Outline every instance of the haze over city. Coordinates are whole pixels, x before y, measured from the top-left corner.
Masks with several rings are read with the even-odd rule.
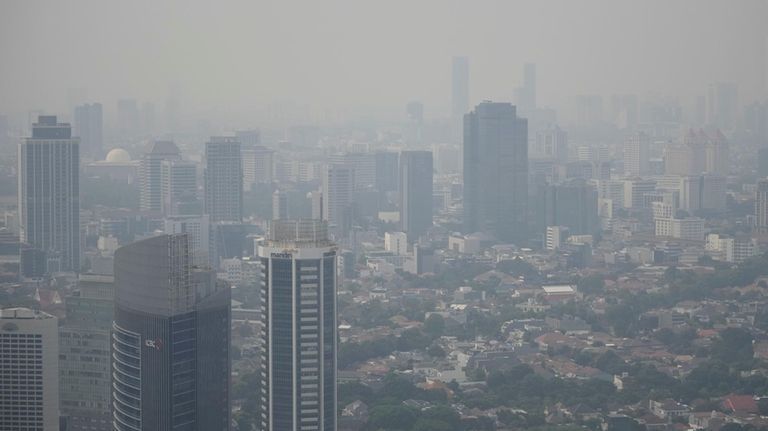
[[[7,111],[65,108],[69,89],[82,89],[86,97],[110,105],[119,98],[134,98],[162,104],[171,93],[177,94],[188,112],[234,126],[264,116],[262,109],[277,102],[290,102],[310,109],[313,121],[361,117],[372,111],[393,118],[407,100],[422,100],[428,119],[449,114],[450,56],[461,55],[471,58],[471,101],[512,99],[512,89],[521,83],[523,62],[537,63],[540,105],[564,109],[574,94],[633,94],[678,97],[683,105],[691,104],[710,82],[737,81],[745,98],[758,94],[764,86],[768,6],[764,1],[691,1],[544,1],[538,2],[478,1],[359,2],[334,0],[327,2],[228,2],[224,5],[200,2],[4,2],[0,7],[0,48],[3,54],[0,109]]]
[[[22,1],[0,1],[0,431],[768,431],[768,0],[399,1]]]

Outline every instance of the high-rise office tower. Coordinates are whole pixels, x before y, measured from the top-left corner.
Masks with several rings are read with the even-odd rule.
[[[81,274],[78,281],[78,290],[66,298],[66,320],[59,329],[60,407],[68,431],[112,431],[111,400],[111,344],[110,335],[114,312],[114,277],[104,275]]]
[[[338,251],[328,238],[326,222],[317,220],[282,220],[271,223],[268,239],[257,249],[263,268],[262,299],[262,392],[265,396],[261,406],[261,431],[304,430],[332,431],[336,429],[336,414],[337,410],[336,385],[337,320],[336,315],[337,259]]]
[[[74,108],[74,135],[80,138],[80,150],[82,156],[91,158],[97,160],[102,157],[103,149],[103,122],[102,105],[98,103],[80,105]]]
[[[386,151],[383,151],[375,153],[376,188],[381,194],[398,190],[398,180],[399,170],[398,166],[399,160],[398,153]]]
[[[376,157],[375,153],[365,152],[346,152],[348,153],[333,154],[328,157],[328,164],[345,164],[354,167],[354,186],[355,190],[361,190],[370,188],[376,186]]]
[[[558,126],[551,126],[538,132],[536,138],[536,156],[541,158],[552,159],[559,163],[565,163],[568,159],[568,140],[567,133]]]
[[[163,160],[161,163],[161,174],[162,212],[167,215],[173,216],[180,215],[199,214],[199,207],[197,199],[197,167],[195,163],[186,161],[176,160]]]
[[[247,148],[259,146],[261,145],[261,134],[259,129],[252,129],[248,130],[240,130],[235,132],[235,136],[243,147],[243,151]]]
[[[236,138],[228,137],[213,137],[205,144],[205,213],[211,216],[211,223],[224,222],[233,222],[238,223],[242,221],[243,211],[243,167],[241,155],[241,144]]]
[[[432,225],[433,205],[433,160],[431,151],[403,151],[400,155],[400,220],[402,229],[408,236],[408,240],[412,242],[417,240],[420,236],[425,234]]]
[[[28,430],[59,431],[59,421],[58,330],[56,317],[43,312],[22,308],[7,308],[0,311],[0,430],[7,431]]]
[[[189,239],[186,233],[151,237],[119,248],[115,254],[115,311],[112,341],[112,387],[113,425],[115,430],[146,431],[168,431],[181,429],[198,431],[229,430],[230,412],[229,389],[230,300],[229,287],[216,282],[213,272],[192,270]]]
[[[494,236],[501,241],[524,241],[527,237],[528,165],[527,141],[528,137],[527,120],[517,116],[516,107],[508,103],[483,102],[464,118],[464,224],[466,233],[481,231]]]
[[[33,125],[31,137],[27,138],[19,146],[19,174],[18,189],[20,231],[21,241],[52,255],[59,255],[61,270],[80,271],[79,172],[79,142],[77,138],[72,138],[70,124],[57,122],[56,116],[40,116],[38,122]]]
[[[272,183],[275,176],[274,171],[274,150],[259,145],[255,146],[247,146],[243,144],[242,152],[243,160],[243,176],[244,190],[249,191],[256,184]]]
[[[272,195],[272,220],[280,220],[288,218],[288,196],[286,192],[282,192],[279,190],[275,190]]]
[[[768,179],[763,179],[758,181],[755,199],[755,231],[762,233],[768,233]]]
[[[625,141],[624,148],[624,170],[625,176],[631,177],[644,175],[648,174],[648,168],[650,145],[650,136],[643,132],[639,132],[634,134]]]
[[[338,236],[346,236],[352,224],[353,212],[353,199],[355,179],[355,171],[354,167],[344,164],[329,164],[326,169],[323,181],[322,204],[323,220],[327,221],[333,232]]]
[[[718,82],[710,85],[708,90],[707,99],[707,123],[712,126],[727,130],[734,128],[739,115],[738,88],[737,84],[730,82]]]
[[[181,161],[181,155],[177,146],[172,141],[154,141],[148,145],[140,162],[139,172],[140,186],[140,209],[146,211],[163,212],[163,161]]]
[[[595,187],[583,180],[577,179],[566,183],[548,186],[546,192],[546,205],[545,220],[546,226],[563,226],[568,228],[570,234],[575,235],[586,234],[591,235],[596,233],[598,229],[598,193]]]

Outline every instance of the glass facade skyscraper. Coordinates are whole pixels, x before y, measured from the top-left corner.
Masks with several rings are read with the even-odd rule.
[[[169,431],[174,430],[204,431],[229,429],[229,383],[230,301],[229,286],[217,284],[211,271],[192,271],[188,234],[158,235],[124,246],[115,253],[116,306],[112,340],[113,358],[113,425],[115,430]]]
[[[528,237],[527,214],[528,188],[528,120],[517,116],[516,107],[508,103],[482,102],[472,111],[464,116],[464,228],[466,233],[482,232],[494,236],[497,240],[507,242],[524,242]]]

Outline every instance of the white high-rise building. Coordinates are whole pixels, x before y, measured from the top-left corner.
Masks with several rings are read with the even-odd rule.
[[[385,246],[384,244],[385,250],[393,253],[397,255],[407,255],[408,246],[407,235],[403,232],[386,232],[384,238]]]
[[[274,179],[275,175],[274,168],[274,150],[259,145],[255,146],[248,146],[244,144],[242,150],[243,164],[243,185],[245,191],[250,191],[254,184],[271,183]]]
[[[260,429],[267,431],[300,430],[336,431],[337,401],[336,397],[337,351],[337,315],[336,306],[338,249],[329,241],[326,222],[316,220],[291,221],[281,220],[272,222],[268,237],[257,249],[263,267],[261,352],[262,366]]]
[[[329,156],[328,161],[329,164],[344,164],[354,167],[354,188],[357,190],[373,187],[376,185],[376,158],[375,153],[365,152],[350,152],[348,153],[337,154]]]
[[[0,430],[26,430],[59,431],[59,347],[57,318],[46,313],[25,308],[7,308],[0,311]]]
[[[195,213],[197,208],[197,167],[195,163],[186,161],[176,160],[163,160],[161,163],[161,184],[162,210],[164,214],[174,216]]]
[[[71,126],[66,123],[58,123],[56,116],[41,116],[32,128],[32,136],[27,138],[19,145],[18,170],[18,198],[21,242],[26,243],[49,254],[49,258],[55,258],[60,261],[62,270],[80,271],[80,245],[79,140],[71,137]]]
[[[156,141],[151,143],[147,147],[140,163],[139,175],[140,181],[140,210],[146,211],[163,212],[163,170],[162,166],[164,161],[181,161],[181,155],[178,147],[172,141]]]
[[[650,136],[643,132],[638,132],[626,140],[624,147],[624,172],[627,177],[640,176],[648,174],[649,151],[650,145]]]

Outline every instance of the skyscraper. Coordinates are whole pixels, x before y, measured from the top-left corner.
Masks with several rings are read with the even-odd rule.
[[[258,145],[256,146],[248,146],[243,144],[242,152],[243,158],[243,174],[244,190],[249,191],[254,184],[271,183],[274,178],[274,151],[266,147]]]
[[[570,234],[575,235],[587,234],[591,235],[596,233],[598,228],[598,194],[595,187],[580,179],[575,179],[563,184],[551,185],[547,187],[546,196],[546,205],[545,222],[547,226],[560,226],[567,227]]]
[[[763,179],[758,181],[755,199],[755,230],[760,233],[768,233],[768,179]]]
[[[353,211],[352,202],[354,190],[355,178],[355,171],[354,167],[346,164],[329,164],[326,169],[323,181],[322,204],[323,220],[327,221],[330,227],[337,236],[345,236],[352,225]]]
[[[398,156],[397,152],[381,151],[376,153],[375,154],[375,162],[376,178],[375,182],[376,188],[381,194],[398,190]]]
[[[508,103],[483,102],[464,118],[464,224],[466,233],[481,231],[494,236],[501,241],[524,241],[527,237],[528,165],[527,138],[528,140],[527,120],[517,116],[515,106]]]
[[[199,207],[197,199],[197,167],[195,163],[186,161],[176,160],[163,160],[161,163],[161,180],[162,210],[164,214],[172,216],[181,215],[199,214]]]
[[[113,425],[115,430],[166,431],[181,429],[200,431],[228,430],[230,413],[229,390],[230,295],[228,286],[216,282],[212,272],[191,270],[190,240],[185,233],[152,237],[119,248],[115,254],[115,311],[112,342],[113,359],[112,363],[113,381],[112,387]]]
[[[154,141],[148,145],[142,158],[139,169],[140,189],[140,210],[149,211],[163,212],[163,161],[181,161],[181,155],[177,146],[172,141]]]
[[[624,148],[624,170],[625,176],[631,177],[644,175],[648,174],[648,168],[650,145],[650,136],[643,132],[639,132],[634,134],[625,141]]]
[[[302,430],[332,431],[336,429],[336,370],[337,334],[336,301],[337,249],[328,239],[326,222],[314,220],[280,221],[271,223],[268,239],[257,249],[263,267],[262,302],[263,306],[262,329],[262,392],[265,396],[261,408],[261,431]]]
[[[25,308],[7,308],[0,311],[0,430],[26,430],[59,431],[58,329],[56,317],[46,313]]]
[[[114,311],[114,280],[113,276],[81,274],[78,283],[78,290],[66,298],[66,320],[59,330],[60,401],[61,413],[65,420],[69,431],[112,431],[111,409],[111,348],[110,335]]]
[[[81,105],[74,108],[74,134],[80,138],[80,149],[82,155],[97,160],[102,156],[103,150],[103,122],[102,105],[98,103]]]
[[[70,124],[57,122],[56,116],[40,116],[38,122],[32,126],[32,135],[19,145],[19,175],[18,188],[20,231],[21,241],[45,252],[59,257],[61,270],[80,271],[79,172],[79,142],[77,138],[72,138]]]
[[[241,144],[236,138],[228,137],[211,137],[210,141],[205,144],[205,213],[211,216],[211,223],[224,222],[233,222],[238,223],[242,221],[243,211],[243,167],[241,155]]]
[[[400,218],[402,229],[408,236],[408,240],[412,242],[416,240],[432,226],[432,214],[433,206],[432,202],[433,188],[433,160],[431,151],[403,151],[400,155]]]
[[[536,138],[536,157],[551,159],[558,163],[565,163],[568,159],[568,136],[566,131],[555,125],[547,128],[538,132]]]

